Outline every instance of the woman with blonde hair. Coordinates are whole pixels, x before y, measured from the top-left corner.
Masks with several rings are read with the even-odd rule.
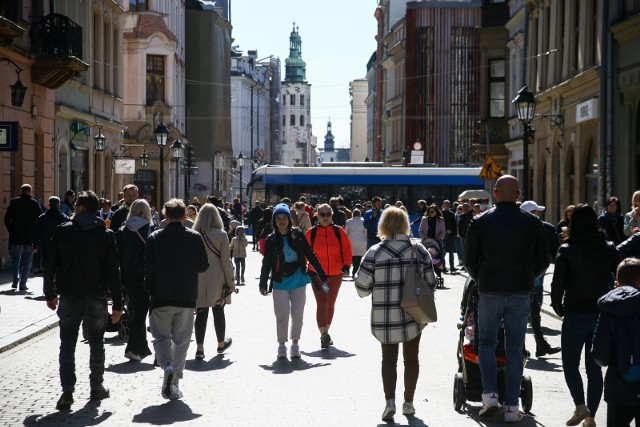
[[[632,209],[625,215],[624,220],[624,227],[623,231],[626,236],[630,236],[636,233],[640,230],[640,190],[633,192],[631,203]]]
[[[125,349],[125,357],[132,361],[140,361],[145,357],[151,354],[147,340],[146,321],[149,308],[149,295],[144,286],[144,260],[147,238],[156,229],[152,222],[150,206],[145,199],[137,199],[131,204],[127,218],[116,235],[120,267],[121,285],[126,291],[128,297],[127,310],[131,318],[130,333],[127,345]]]
[[[418,349],[422,330],[426,325],[417,324],[400,306],[404,283],[406,266],[411,262],[414,251],[414,246],[411,242],[408,216],[400,209],[392,206],[383,211],[378,226],[378,235],[383,241],[372,246],[365,254],[356,277],[355,284],[358,293],[362,298],[372,294],[371,331],[375,338],[382,343],[382,378],[386,404],[382,417],[383,421],[392,421],[396,411],[395,396],[399,343],[403,343],[404,373],[404,403],[402,409],[404,415],[416,414],[413,402],[419,371]],[[427,281],[431,288],[435,287],[436,282],[430,255],[422,244],[415,244],[415,249],[419,272]]]
[[[223,223],[218,210],[212,203],[206,203],[201,208],[196,218],[193,229],[200,234],[205,245],[209,263],[209,268],[198,276],[198,285],[197,312],[195,320],[195,330],[197,349],[195,357],[199,361],[205,358],[204,349],[204,341],[207,324],[209,307],[212,308],[214,325],[217,338],[217,352],[222,353],[232,345],[232,338],[225,338],[226,328],[226,321],[224,311],[225,296],[224,292],[226,287],[231,293],[235,290],[234,281],[234,269],[230,256],[229,241],[226,233],[223,229]]]

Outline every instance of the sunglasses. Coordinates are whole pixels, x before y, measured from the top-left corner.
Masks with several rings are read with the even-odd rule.
[[[320,212],[319,211],[318,216],[323,217],[330,217],[332,216],[332,212]]]
[[[427,214],[431,214],[436,213],[435,211],[431,210],[427,212],[429,213]]]

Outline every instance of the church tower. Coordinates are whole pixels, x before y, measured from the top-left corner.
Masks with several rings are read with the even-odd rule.
[[[315,149],[312,145],[310,114],[310,90],[311,86],[306,80],[306,64],[302,58],[302,40],[299,33],[299,28],[294,23],[290,37],[289,56],[285,61],[285,78],[281,85],[282,94],[281,111],[282,152],[281,157],[281,164],[287,166],[300,166],[315,165]]]

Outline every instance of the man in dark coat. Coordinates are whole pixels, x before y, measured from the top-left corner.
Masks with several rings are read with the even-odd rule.
[[[63,224],[56,228],[52,239],[49,245],[45,268],[43,289],[47,305],[52,310],[58,309],[60,337],[59,372],[63,392],[55,407],[59,410],[69,410],[74,401],[73,396],[76,382],[75,365],[75,351],[81,322],[86,326],[90,352],[89,364],[90,374],[91,400],[101,400],[110,397],[109,389],[103,385],[105,364],[104,335],[108,320],[115,324],[119,322],[122,310],[122,300],[115,234],[106,228],[103,220],[96,216],[100,206],[99,199],[93,191],[79,192],[72,221]],[[110,295],[113,303],[110,321],[108,314],[108,299]],[[58,307],[58,294],[60,298]]]
[[[129,184],[123,187],[124,198],[122,203],[120,207],[115,211],[111,217],[111,222],[109,228],[113,231],[117,233],[122,225],[126,220],[128,215],[131,204],[137,199],[139,194],[137,186]]]
[[[253,247],[253,251],[256,251],[256,245],[258,241],[259,236],[256,236],[255,229],[258,222],[262,217],[264,213],[263,209],[260,206],[260,202],[261,201],[257,200],[254,202],[254,206],[249,213],[248,224],[251,228],[253,237],[252,240]]]
[[[13,276],[12,288],[16,289],[19,283],[19,289],[22,293],[27,291],[27,280],[30,272],[35,240],[35,224],[38,218],[42,213],[42,209],[37,201],[31,197],[32,187],[28,184],[21,185],[21,193],[18,197],[11,200],[3,221],[9,233],[9,246],[12,262],[12,278]]]
[[[61,224],[65,223],[69,221],[69,217],[60,211],[60,199],[56,196],[51,196],[48,201],[49,209],[44,213],[40,215],[36,222],[35,231],[36,247],[42,258],[43,265],[47,264],[46,263],[47,247],[54,233],[56,227]]]
[[[450,200],[444,200],[442,204],[442,213],[444,220],[446,231],[443,244],[444,249],[442,259],[444,268],[444,272],[447,272],[445,255],[448,254],[449,258],[450,270],[452,273],[456,271],[454,260],[455,246],[455,240],[457,236],[457,224],[454,212],[450,210]]]

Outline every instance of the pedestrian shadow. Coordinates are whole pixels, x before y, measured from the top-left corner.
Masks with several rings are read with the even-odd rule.
[[[192,371],[201,372],[220,370],[225,369],[230,366],[237,362],[225,359],[223,354],[219,354],[207,361],[203,360],[189,360],[186,362],[185,369]]]
[[[128,342],[125,340],[120,338],[117,333],[113,336],[107,337],[104,338],[104,343],[113,346],[122,346],[126,344]]]
[[[290,374],[296,371],[303,371],[308,370],[314,368],[323,367],[331,365],[330,363],[309,363],[303,360],[302,358],[290,360],[285,358],[281,358],[283,359],[278,359],[270,365],[258,365],[266,371],[270,371],[274,374]]]
[[[137,414],[132,418],[132,422],[137,423],[145,423],[155,425],[166,425],[175,423],[191,421],[201,417],[203,415],[193,413],[190,407],[184,402],[180,400],[173,400],[160,405],[152,406],[143,409],[141,413]]]
[[[562,368],[561,364],[555,363],[555,360],[551,361],[546,359],[529,359],[526,364],[526,368],[533,370],[551,372],[561,372]]]
[[[388,422],[380,423],[376,427],[400,426],[421,427],[429,427],[423,420],[419,418],[414,416],[410,416],[398,415],[398,419],[399,417],[406,418],[398,422],[394,419],[393,423],[392,421]]]
[[[347,358],[352,357],[357,355],[349,352],[337,349],[334,347],[329,347],[331,348],[317,350],[313,352],[301,352],[304,356],[315,357],[327,360],[334,360],[340,358]]]
[[[137,362],[128,360],[120,363],[108,365],[105,369],[107,371],[119,374],[132,374],[140,372],[152,371],[156,368],[153,364]]]
[[[541,326],[541,329],[543,333],[543,335],[548,336],[557,336],[561,335],[561,331],[559,330],[553,329],[543,326]]]
[[[46,297],[43,295],[35,297],[30,296],[26,296],[25,299],[34,301],[43,302],[41,301],[46,301]]]
[[[59,411],[44,415],[45,416],[36,414],[28,416],[23,423],[24,426],[52,426],[65,425],[90,426],[99,425],[105,422],[113,413],[109,411],[99,412],[100,401],[88,401],[84,407],[77,411]]]

